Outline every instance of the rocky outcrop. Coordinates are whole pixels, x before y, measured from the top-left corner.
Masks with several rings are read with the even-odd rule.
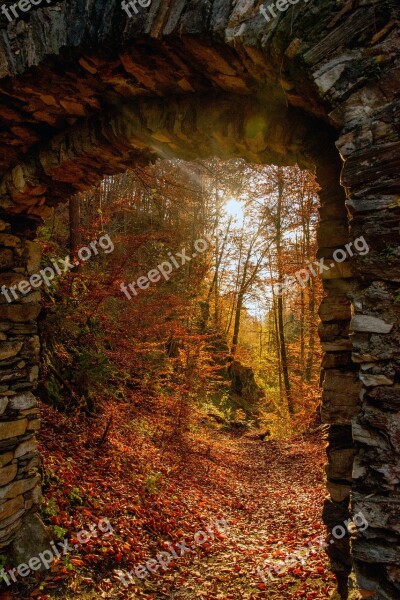
[[[228,375],[231,381],[231,392],[241,397],[246,403],[248,407],[254,415],[257,413],[257,405],[264,394],[263,392],[256,382],[254,372],[251,367],[243,365],[240,361],[235,360],[230,363],[228,370]]]
[[[216,391],[224,395],[229,394],[229,404],[235,410],[240,410],[245,413],[247,418],[257,421],[259,414],[259,403],[261,398],[265,396],[265,392],[260,388],[255,379],[254,371],[252,367],[243,365],[239,360],[233,358],[229,346],[223,333],[213,330],[212,327],[206,327],[205,323],[208,319],[208,306],[202,315],[202,331],[208,335],[206,347],[207,352],[209,352],[214,375],[214,386]]]
[[[360,588],[371,598],[398,598],[400,585],[398,550],[400,538],[395,516],[400,510],[398,466],[400,450],[399,423],[399,233],[399,5],[385,0],[299,2],[290,4],[269,21],[259,12],[260,2],[217,0],[155,0],[131,19],[123,12],[119,1],[71,0],[32,10],[24,19],[7,24],[0,41],[0,205],[5,219],[0,222],[0,269],[5,286],[14,281],[35,261],[27,229],[17,227],[13,214],[47,216],[51,206],[97,181],[101,176],[161,157],[242,156],[250,161],[315,166],[321,189],[321,224],[318,237],[320,257],[332,261],[334,250],[363,235],[371,251],[357,254],[323,273],[325,296],[320,310],[322,346],[325,352],[322,417],[329,427],[327,479],[329,494],[323,513],[328,528],[360,509],[370,516],[369,528],[354,533],[350,558],[348,537],[328,549],[344,597],[347,575],[354,564]],[[33,301],[0,304],[0,353],[3,393],[0,436],[4,457],[3,488],[22,492],[1,502],[4,542],[10,539],[24,512],[35,499],[29,483],[8,488],[14,481],[34,479],[17,448],[32,442],[31,408],[15,410],[6,398],[30,391],[36,372],[34,362],[37,304]],[[390,506],[390,518],[384,519],[383,508]]]

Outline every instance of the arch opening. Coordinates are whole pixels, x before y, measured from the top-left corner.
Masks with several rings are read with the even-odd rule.
[[[334,144],[335,132],[323,123],[306,115],[300,110],[274,106],[267,109],[253,99],[237,98],[218,95],[206,98],[190,95],[167,100],[145,100],[132,107],[129,103],[121,107],[114,117],[102,119],[107,125],[107,133],[98,120],[74,127],[65,134],[60,134],[40,149],[39,157],[28,158],[20,167],[20,180],[16,180],[15,170],[6,176],[3,184],[7,190],[2,201],[14,207],[20,202],[22,185],[25,202],[36,202],[26,217],[34,226],[52,205],[56,205],[70,194],[84,190],[95,183],[105,173],[122,171],[130,161],[143,166],[159,158],[166,160],[176,157],[192,160],[217,155],[225,160],[239,156],[250,163],[284,165],[298,164],[313,169],[320,187],[320,222],[318,234],[318,260],[332,260],[333,254],[350,242],[344,191],[339,181],[341,161]],[[323,274],[325,297],[320,309],[321,321],[319,333],[325,354],[323,365],[323,421],[329,423],[328,483],[331,499],[324,506],[324,519],[329,530],[350,518],[349,502],[353,449],[350,420],[357,413],[359,388],[357,368],[351,361],[351,341],[349,337],[350,309],[349,296],[354,283],[349,262],[335,261],[335,269]],[[341,593],[345,596],[351,565],[348,535],[337,540],[331,556],[333,569],[338,578]],[[27,241],[29,252],[21,255],[30,262],[30,273],[39,266],[34,261],[36,248]],[[6,234],[17,234],[16,225],[22,218],[14,213],[13,219],[3,219],[11,225]],[[32,432],[27,431],[18,441],[18,446],[30,443]],[[24,314],[21,318],[32,320],[32,312]],[[32,308],[32,304],[26,302],[21,309]],[[85,145],[84,139],[91,141],[91,145]]]
[[[315,166],[321,189],[320,257],[329,259],[334,250],[363,235],[372,251],[339,264],[334,276],[325,279],[326,296],[321,307],[321,340],[325,351],[322,418],[330,425],[327,474],[330,497],[323,512],[329,528],[348,518],[348,498],[352,487],[352,513],[363,512],[369,527],[356,536],[351,550],[359,587],[372,597],[394,599],[399,591],[397,514],[399,502],[398,359],[398,189],[398,8],[389,3],[347,6],[338,12],[336,2],[294,7],[269,24],[260,13],[258,2],[158,2],[136,19],[121,18],[119,2],[109,0],[103,13],[95,2],[87,6],[76,0],[33,12],[17,26],[9,24],[0,41],[1,72],[0,91],[1,122],[0,263],[2,284],[9,287],[38,269],[40,259],[33,235],[42,217],[48,216],[53,206],[81,190],[96,184],[104,174],[122,172],[133,163],[146,165],[157,157],[203,158],[216,154],[223,158],[238,157],[261,164]],[[40,548],[42,539],[30,512],[40,497],[34,434],[39,424],[31,390],[37,377],[38,347],[36,320],[40,312],[39,297],[35,291],[26,302],[0,304],[2,368],[0,439],[2,450],[0,545],[24,549],[27,541],[19,538],[23,518],[26,531]],[[351,564],[346,546],[339,553],[330,552],[342,597],[346,597],[347,577]],[[16,377],[12,369],[23,362]]]

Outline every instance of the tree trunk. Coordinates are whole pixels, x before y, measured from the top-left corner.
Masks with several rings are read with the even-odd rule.
[[[234,329],[232,343],[231,353],[233,357],[235,356],[239,337],[240,325],[242,307],[243,307],[244,294],[240,292],[238,295],[235,314]]]
[[[278,323],[280,354],[283,378],[287,402],[288,412],[292,416],[294,412],[289,376],[288,365],[288,361],[284,329],[283,306],[283,298],[281,294],[277,298]],[[283,172],[282,168],[278,168],[278,196],[276,222],[276,238],[277,258],[279,283],[283,283],[283,268],[282,245],[282,224],[281,220],[284,185],[283,178]]]
[[[71,258],[71,262],[77,259],[77,253],[81,245],[81,237],[79,229],[80,227],[80,202],[78,196],[72,196],[69,201],[69,246]]]
[[[316,333],[314,325],[315,301],[315,295],[314,282],[310,280],[309,285],[309,333],[308,354],[306,366],[305,377],[306,382],[311,382],[312,378],[312,374],[314,353]]]
[[[281,295],[279,295],[277,300],[278,314],[278,325],[279,333],[280,351],[282,370],[284,384],[289,414],[292,416],[294,414],[294,410],[292,400],[290,383],[289,376],[287,355],[285,337],[284,331],[283,312],[283,299]]]

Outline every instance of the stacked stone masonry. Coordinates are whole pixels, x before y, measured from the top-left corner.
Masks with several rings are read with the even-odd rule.
[[[400,148],[399,5],[391,0],[321,0],[294,4],[268,23],[259,11],[259,0],[155,0],[135,18],[128,18],[117,0],[69,0],[30,12],[26,19],[7,25],[0,40],[0,206],[3,222],[0,256],[1,283],[15,281],[39,259],[33,241],[36,219],[49,215],[51,207],[99,181],[100,177],[160,158],[243,157],[250,161],[315,168],[321,187],[321,222],[318,236],[319,256],[330,260],[334,251],[363,234],[371,252],[357,255],[324,274],[325,297],[320,308],[320,338],[325,353],[323,365],[322,417],[327,426],[327,498],[322,514],[329,530],[360,510],[368,518],[369,527],[335,542],[328,550],[342,597],[347,597],[347,577],[354,568],[360,590],[373,599],[394,599],[400,597],[400,423],[399,324]],[[0,544],[6,544],[39,497],[33,433],[39,422],[34,407],[28,406],[37,373],[38,347],[35,322],[39,309],[38,299],[31,296],[22,303],[0,304],[1,409],[0,432],[2,470],[0,488]]]
[[[22,518],[26,512],[37,506],[41,498],[40,477],[38,473],[39,459],[35,434],[40,426],[40,416],[35,397],[31,390],[38,377],[39,347],[36,319],[40,311],[40,296],[38,292],[34,292],[24,297],[23,302],[9,303],[4,295],[0,295],[0,482],[0,548],[7,547],[22,524]],[[37,270],[40,264],[40,247],[32,241],[35,230],[35,222],[28,218],[22,217],[17,218],[18,225],[13,226],[14,217],[8,221],[0,220],[0,286],[11,287]]]

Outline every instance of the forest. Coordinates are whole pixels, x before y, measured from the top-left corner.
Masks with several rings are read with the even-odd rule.
[[[294,277],[315,259],[318,216],[318,187],[313,174],[295,167],[256,166],[240,160],[211,160],[188,163],[180,160],[162,161],[103,179],[99,186],[54,209],[37,233],[42,248],[43,306],[39,321],[42,361],[37,389],[44,423],[40,441],[45,499],[40,513],[58,541],[73,531],[70,552],[50,564],[47,576],[32,588],[33,573],[16,581],[22,594],[29,592],[32,598],[48,598],[61,589],[67,595],[89,588],[108,597],[171,597],[181,587],[203,598],[264,597],[265,591],[277,597],[323,598],[330,586],[317,511],[323,496],[323,431],[319,411],[321,350],[318,339],[318,306],[323,293],[319,276]],[[168,545],[203,530],[215,526],[197,549],[168,557]],[[272,504],[279,512],[285,545],[272,537],[268,552],[259,553],[266,525],[273,517]],[[78,532],[102,517],[105,535],[92,534],[83,545]],[[164,552],[164,560],[145,573],[139,567]],[[299,541],[294,534],[293,509],[306,536]],[[57,271],[54,265],[64,256],[69,257],[68,268]],[[222,586],[210,581],[210,572]]]
[[[79,408],[91,416],[99,410],[96,399],[101,388],[117,400],[129,381],[129,387],[144,390],[166,394],[172,404],[179,399],[182,425],[196,407],[216,415],[225,425],[245,430],[257,427],[278,435],[300,432],[319,423],[317,407],[320,372],[317,313],[322,290],[318,276],[294,277],[316,255],[316,227],[318,220],[318,187],[312,174],[297,168],[247,166],[243,161],[214,161],[191,163],[181,161],[159,162],[150,167],[103,180],[96,190],[72,198],[68,207],[59,208],[39,231],[45,261],[70,252],[73,271],[59,275],[45,288],[46,301],[42,335],[44,342],[43,387],[38,388],[43,398],[57,408]],[[88,240],[104,240],[104,249],[88,260],[81,248],[89,246]],[[161,271],[146,282],[139,279],[162,264]],[[133,279],[142,285],[134,288]]]

